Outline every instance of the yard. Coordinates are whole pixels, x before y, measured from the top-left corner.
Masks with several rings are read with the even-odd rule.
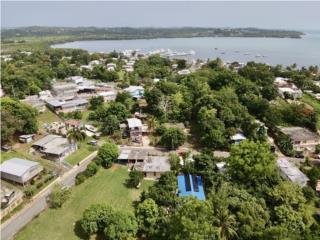
[[[66,239],[70,240],[75,239],[85,239],[81,232],[78,224],[76,224],[81,217],[84,210],[92,204],[97,203],[106,203],[112,205],[114,208],[125,211],[133,211],[132,202],[138,199],[140,194],[143,189],[146,189],[154,182],[150,181],[144,181],[142,184],[141,189],[127,189],[124,184],[128,176],[128,172],[126,167],[116,165],[112,168],[107,170],[101,168],[97,174],[82,184],[73,188],[72,193],[70,198],[61,209],[56,210],[48,209],[35,219],[14,238],[20,240],[38,239],[45,240],[55,240]]]
[[[98,149],[96,148],[98,147],[87,144],[87,142],[90,140],[86,140],[82,142],[79,142],[78,145],[78,150],[70,155],[66,158],[66,162],[71,163],[69,164],[74,165],[76,164],[82,160],[90,154],[96,150]]]

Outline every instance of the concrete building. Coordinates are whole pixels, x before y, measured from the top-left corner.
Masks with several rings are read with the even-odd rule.
[[[128,120],[127,118],[128,128],[129,134],[132,141],[135,142],[141,143],[142,139],[142,125],[143,127],[141,120],[136,118],[129,118]]]
[[[79,110],[81,111],[86,109],[88,105],[88,101],[86,99],[82,99],[80,98],[67,101],[56,98],[54,99],[46,100],[46,102],[49,108],[56,112],[65,112],[65,113],[74,111]]]
[[[145,178],[158,179],[165,172],[166,172],[170,171],[171,167],[169,160],[167,156],[150,156],[142,162],[137,162],[134,166],[135,170],[143,172]]]
[[[307,176],[298,169],[294,164],[290,163],[287,159],[283,158],[281,158],[277,160],[277,165],[280,171],[280,173],[283,178],[288,180],[299,185],[301,187],[302,187],[306,186],[309,180]]]
[[[300,152],[306,154],[312,153],[315,151],[315,147],[319,144],[320,144],[320,139],[319,135],[305,128],[299,127],[283,127],[279,129],[281,130],[281,132],[287,135],[291,140],[292,141],[293,147],[296,152]]]
[[[3,179],[22,184],[24,184],[29,181],[40,173],[43,169],[43,167],[37,162],[27,160],[18,158],[13,158],[11,159],[6,161],[0,165],[1,177]]]
[[[78,85],[78,84],[83,83],[86,79],[84,77],[80,76],[71,76],[72,77],[68,77],[66,80],[69,82],[71,82]]]
[[[20,135],[19,137],[19,141],[23,143],[28,143],[34,140],[34,138],[35,134],[28,134],[26,135]]]
[[[78,89],[78,85],[74,83],[58,82],[52,86],[52,93],[57,97],[63,100],[68,100],[72,99],[77,95]]]
[[[52,135],[50,134],[32,144],[32,147],[37,150],[41,153],[45,155],[46,158],[51,160],[60,161],[62,160],[72,153],[77,150],[77,146],[78,145],[69,143],[69,141],[65,138],[61,136],[57,135]]]

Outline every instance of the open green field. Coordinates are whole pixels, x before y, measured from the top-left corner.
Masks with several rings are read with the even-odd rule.
[[[133,209],[132,202],[139,199],[141,191],[148,188],[154,181],[143,181],[141,188],[139,190],[126,188],[124,184],[128,176],[128,172],[126,167],[117,165],[112,168],[107,170],[101,168],[97,174],[82,184],[73,188],[71,196],[61,209],[56,210],[52,209],[48,209],[35,219],[18,234],[15,239],[20,240],[57,240],[66,239],[70,240],[75,239],[86,239],[81,232],[78,224],[76,224],[81,217],[84,210],[92,204],[97,203],[106,203],[112,205],[114,208],[125,211],[132,211]]]
[[[318,131],[320,128],[320,101],[311,96],[307,94],[303,94],[302,100],[306,103],[313,107],[317,114],[318,119],[317,122],[317,127]]]

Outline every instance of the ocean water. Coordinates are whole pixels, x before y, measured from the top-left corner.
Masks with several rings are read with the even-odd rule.
[[[84,49],[90,52],[109,52],[114,50],[121,51],[128,49],[138,49],[142,52],[152,51],[158,49],[170,49],[174,51],[182,52],[195,51],[195,55],[191,56],[195,59],[213,59],[218,57],[226,61],[235,61],[244,62],[253,61],[267,63],[273,65],[280,64],[287,66],[295,63],[299,66],[305,66],[316,65],[320,66],[320,32],[307,33],[300,39],[278,38],[244,38],[222,37],[211,38],[207,37],[203,38],[172,38],[125,40],[109,40],[87,41],[76,41],[53,45],[54,48],[71,48]]]

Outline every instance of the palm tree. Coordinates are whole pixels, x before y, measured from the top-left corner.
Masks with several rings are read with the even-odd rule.
[[[236,221],[235,216],[230,214],[229,210],[226,208],[222,208],[217,211],[218,229],[218,239],[221,240],[227,240],[231,239],[236,236],[237,236],[237,234],[235,230]]]
[[[86,136],[86,134],[78,129],[73,129],[68,132],[67,137],[68,141],[72,144],[76,144],[77,141],[81,141],[85,140]]]

